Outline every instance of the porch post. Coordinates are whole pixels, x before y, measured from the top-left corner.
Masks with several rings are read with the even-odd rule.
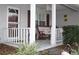
[[[54,46],[56,45],[56,36],[55,38],[56,34],[56,19],[55,14],[56,16],[56,11],[55,7],[57,6],[53,5],[52,6],[52,21],[51,34],[51,38],[50,42],[51,40],[51,45]]]
[[[31,15],[30,28],[30,38],[29,42],[30,44],[35,42],[35,16],[36,8],[35,4],[31,4]]]

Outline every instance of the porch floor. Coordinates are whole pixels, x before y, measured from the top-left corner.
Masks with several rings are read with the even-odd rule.
[[[62,45],[62,41],[60,41],[56,42],[56,45],[51,45],[50,40],[48,39],[43,40],[45,39],[41,40],[43,39],[39,40],[36,40],[37,45],[38,47],[38,51],[40,51],[52,48],[58,46]]]
[[[42,39],[40,40],[36,40],[37,46],[38,46],[38,50],[41,50],[46,48],[52,45],[50,43],[50,40],[47,39],[43,40]]]
[[[39,54],[42,55],[61,55],[61,53],[65,46],[63,45],[62,45],[55,47],[51,48],[41,51],[39,51]]]

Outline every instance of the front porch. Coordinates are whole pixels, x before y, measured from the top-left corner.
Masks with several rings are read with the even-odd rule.
[[[1,13],[0,18],[1,18],[0,23],[1,21],[0,30],[0,43],[3,43],[11,46],[18,47],[22,45],[20,44],[26,44],[37,43],[38,45],[38,49],[39,51],[42,50],[46,49],[60,45],[61,45],[62,41],[60,43],[57,39],[58,36],[59,37],[61,38],[58,40],[62,40],[62,35],[60,35],[61,31],[62,30],[56,30],[55,25],[54,25],[56,20],[55,19],[54,15],[55,13],[54,11],[55,5],[46,4],[42,6],[42,3],[39,7],[39,4],[38,6],[34,4],[30,5],[29,4],[23,5],[19,5],[21,4],[17,5],[18,4],[13,5],[14,4],[9,5],[5,4],[7,5],[0,5],[1,9],[0,10]],[[42,36],[40,37],[48,37],[46,38],[42,39],[44,38],[38,39],[38,38],[37,36],[39,36],[41,35],[39,35],[37,34],[38,35],[36,36],[36,30],[35,32],[36,28],[36,24],[38,24],[37,28],[38,27],[40,31],[38,32],[43,32],[45,36]],[[38,8],[40,7],[41,9]],[[55,34],[58,33],[60,34]],[[55,37],[56,35],[57,37]],[[3,8],[4,7],[6,8]]]

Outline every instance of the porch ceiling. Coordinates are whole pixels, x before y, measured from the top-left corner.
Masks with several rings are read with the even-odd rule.
[[[67,10],[68,9],[74,11],[79,11],[79,4],[60,4],[56,5],[56,10]]]
[[[42,9],[51,10],[52,6],[51,4],[37,4],[36,7]]]

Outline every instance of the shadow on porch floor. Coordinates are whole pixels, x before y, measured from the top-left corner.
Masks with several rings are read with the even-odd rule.
[[[38,44],[38,49],[40,49],[50,46],[50,40],[46,39],[45,40],[41,39],[43,40],[36,40],[37,46]]]

